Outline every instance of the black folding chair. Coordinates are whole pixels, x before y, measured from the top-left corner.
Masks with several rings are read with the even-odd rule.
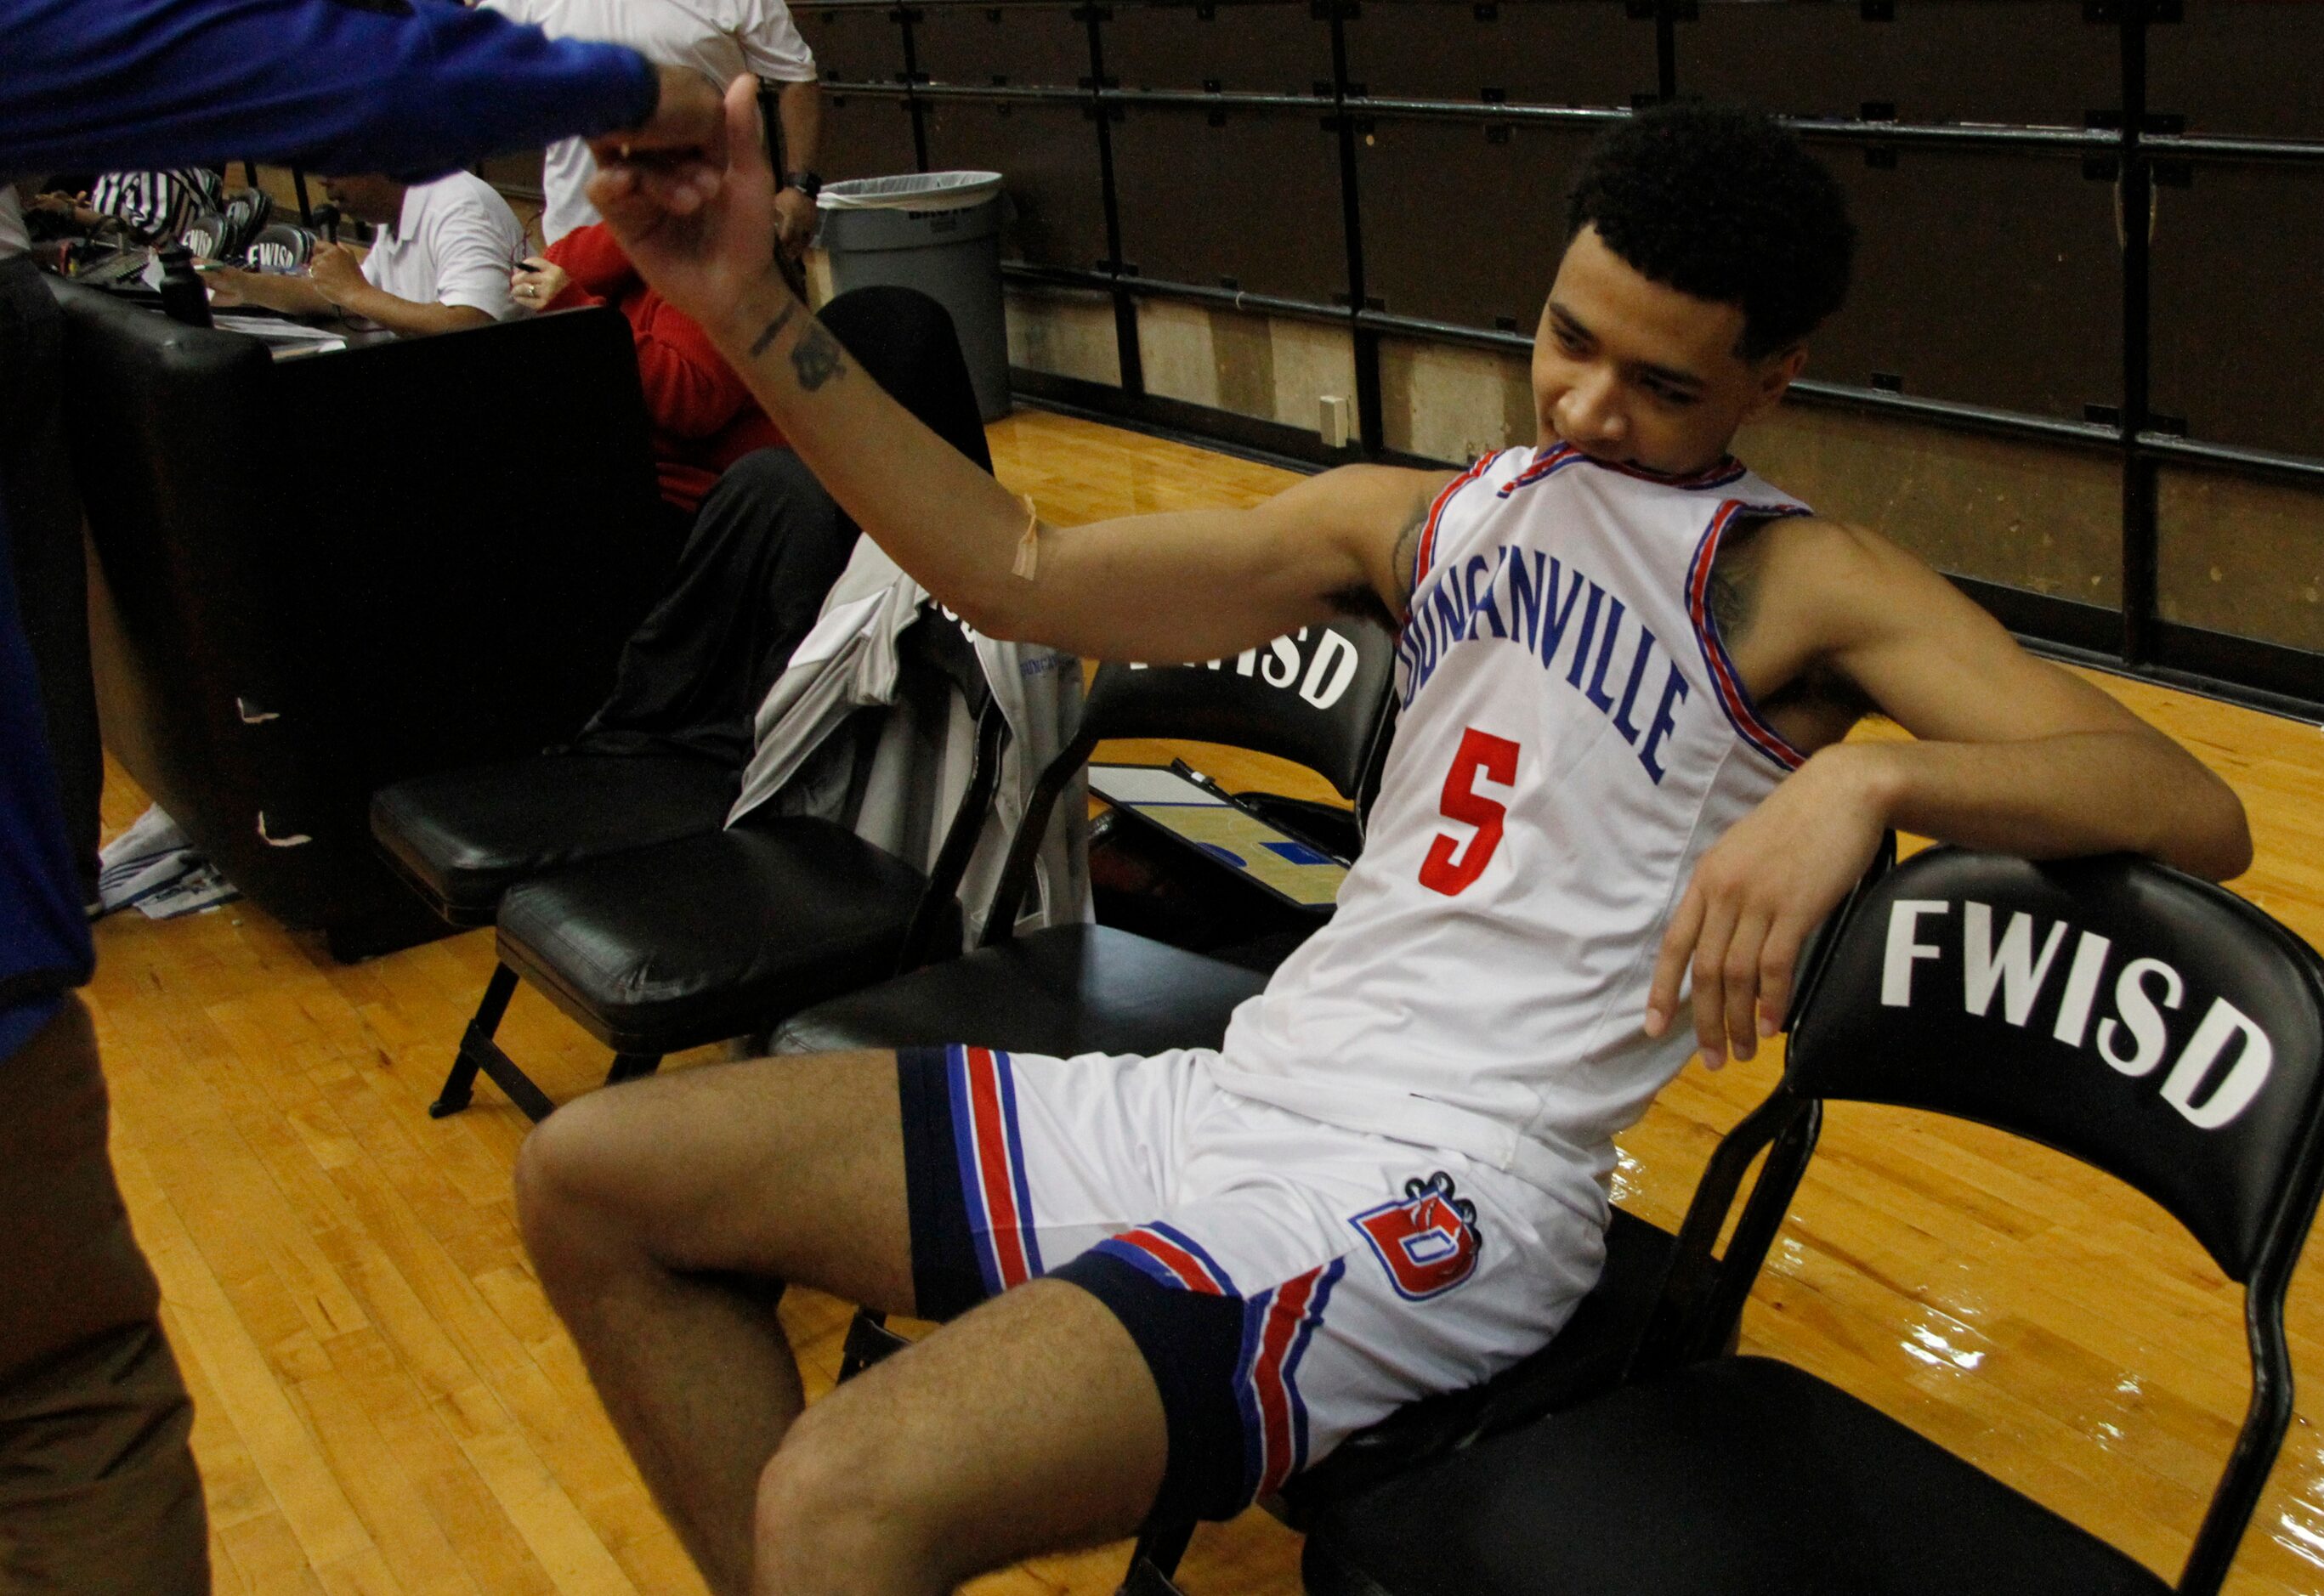
[[[1792,1037],[1782,1086],[1723,1142],[1683,1228],[1666,1292],[1640,1356],[1644,1379],[1333,1506],[1312,1527],[1303,1572],[1314,1596],[1683,1596],[1683,1592],[1984,1593],[2218,1591],[2292,1415],[2282,1314],[2285,1287],[2324,1189],[2324,961],[2268,917],[2224,890],[2146,862],[2113,858],[2050,865],[1936,848],[1896,869],[1852,909]],[[2245,1288],[2254,1388],[2245,1424],[2175,1588],[2118,1550],[1844,1392],[1784,1362],[1717,1352],[1777,1232],[1831,1099],[1886,1102],[1981,1121],[2052,1146],[2125,1180],[2169,1210]],[[1746,1163],[1772,1142],[1766,1170],[1742,1211],[1717,1286],[1697,1290]]]
[[[404,883],[445,923],[459,929],[494,924],[503,897],[520,882],[594,860],[719,833],[736,796],[748,751],[713,754],[729,740],[699,726],[656,726],[669,746],[652,752],[594,745],[489,764],[458,763],[383,788],[371,795],[370,826],[382,855]],[[991,465],[973,390],[948,311],[918,291],[882,285],[842,293],[818,313],[827,328],[872,377],[945,440],[984,470]],[[835,540],[819,513],[803,502],[796,528],[775,521],[725,537],[689,539],[665,605],[689,591],[756,594],[744,609],[761,640],[778,625],[776,592],[826,584],[856,534],[843,516]],[[536,1119],[549,1112],[547,1101],[491,1047],[519,980],[513,970],[496,965],[432,1112],[439,1117],[466,1107],[476,1070],[485,1068]],[[770,684],[738,670],[733,690],[746,706]],[[721,725],[732,712],[715,692],[691,706]],[[788,454],[757,470],[807,475]],[[568,737],[588,706],[586,698],[553,734]],[[653,649],[653,620],[629,647]]]
[[[761,1030],[798,1008],[958,950],[961,934],[956,894],[993,798],[1008,730],[974,650],[957,623],[928,605],[899,640],[903,688],[956,693],[976,720],[977,738],[970,779],[927,876],[829,819],[757,811],[733,826],[593,859],[519,882],[501,898],[497,915],[499,966],[432,1113],[465,1106],[482,1071],[537,1121],[554,1106],[493,1038],[517,982],[526,980],[615,1054],[607,1084],[652,1073],[667,1053]]]

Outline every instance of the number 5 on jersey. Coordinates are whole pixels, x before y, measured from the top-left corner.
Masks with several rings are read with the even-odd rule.
[[[1458,895],[1478,880],[1503,839],[1507,806],[1478,792],[1474,785],[1480,778],[1504,788],[1514,786],[1519,749],[1517,743],[1467,727],[1443,786],[1440,807],[1446,817],[1475,827],[1464,849],[1454,837],[1442,833],[1435,836],[1417,875],[1422,885],[1447,896]]]

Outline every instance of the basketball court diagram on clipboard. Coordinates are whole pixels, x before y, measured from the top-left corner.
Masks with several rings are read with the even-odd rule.
[[[1238,804],[1229,795],[1181,766],[1092,764],[1087,769],[1093,794],[1219,862],[1297,908],[1325,913],[1333,907],[1349,863],[1285,831]]]

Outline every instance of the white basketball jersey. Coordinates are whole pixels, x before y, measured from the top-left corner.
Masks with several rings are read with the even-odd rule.
[[[1506,450],[1480,461],[1438,496],[1423,533],[1411,615],[1397,643],[1401,716],[1361,857],[1342,887],[1335,917],[1233,1015],[1214,1075],[1225,1089],[1335,1124],[1460,1151],[1519,1175],[1583,1209],[1601,1213],[1615,1132],[1635,1121],[1693,1048],[1685,1015],[1658,1041],[1640,1030],[1660,938],[1702,853],[1803,758],[1758,716],[1708,613],[1711,567],[1723,533],[1738,521],[1806,510],[1731,461],[1683,481],[1655,478],[1561,447]]]

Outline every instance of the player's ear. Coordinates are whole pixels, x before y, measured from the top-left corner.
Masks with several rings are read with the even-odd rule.
[[[1744,420],[1755,420],[1772,411],[1781,401],[1790,386],[1803,373],[1808,361],[1805,344],[1798,344],[1766,357],[1757,364],[1754,373],[1756,390]]]

